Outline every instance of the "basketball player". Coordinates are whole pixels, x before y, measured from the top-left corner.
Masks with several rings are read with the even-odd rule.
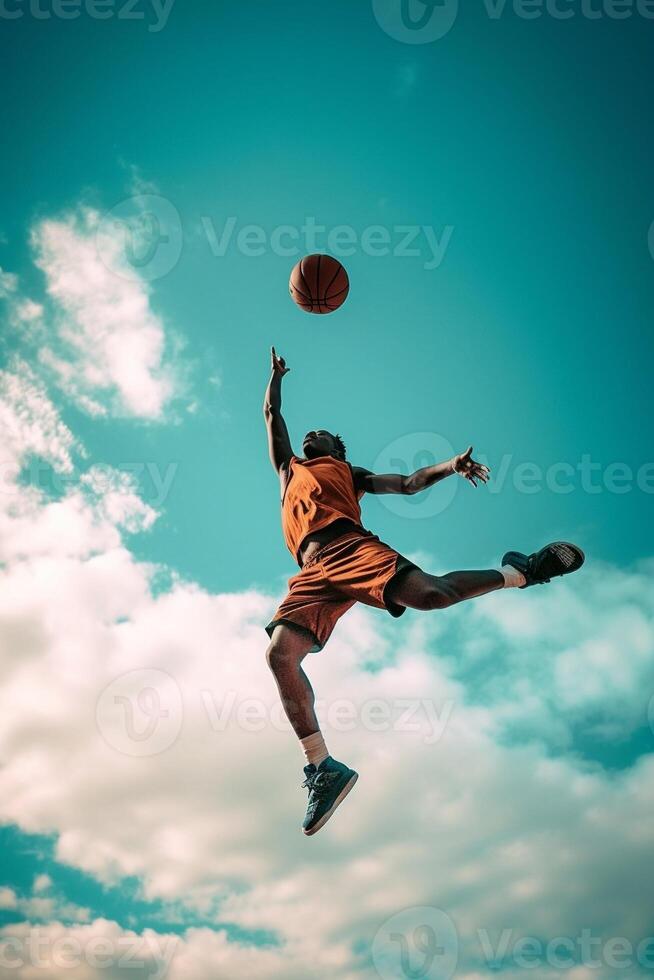
[[[323,649],[338,619],[357,602],[385,610],[397,618],[408,608],[420,610],[442,609],[471,598],[505,588],[526,588],[578,570],[584,562],[583,552],[575,545],[557,541],[530,555],[514,551],[506,552],[499,569],[452,572],[443,576],[429,575],[362,527],[359,501],[364,493],[414,494],[456,474],[475,486],[488,482],[489,468],[472,458],[472,447],[446,461],[406,475],[374,473],[348,463],[342,438],[325,430],[309,431],[303,440],[303,458],[294,455],[281,410],[281,381],[289,369],[272,347],[272,373],[264,401],[270,459],[281,480],[283,534],[288,547],[301,570],[288,581],[289,591],[266,629],[271,639],[266,658],[275,678],[286,714],[303,748],[306,760],[304,786],[308,788],[308,805],[302,829],[311,836],[327,822],[356,782],[358,773],[329,756],[315,713],[313,691],[301,664],[308,653]]]

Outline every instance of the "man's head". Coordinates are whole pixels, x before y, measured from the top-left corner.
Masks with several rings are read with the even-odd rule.
[[[325,456],[331,456],[344,461],[346,457],[346,447],[340,435],[334,435],[325,430],[311,430],[305,436],[303,442],[303,450],[306,458],[310,459]]]

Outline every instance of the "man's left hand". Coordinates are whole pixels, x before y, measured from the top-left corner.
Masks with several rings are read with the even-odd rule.
[[[485,484],[488,482],[490,471],[489,467],[484,464],[479,463],[472,459],[473,446],[469,446],[465,452],[454,457],[452,461],[452,467],[454,472],[460,475],[470,482],[473,486],[477,487],[479,481]]]

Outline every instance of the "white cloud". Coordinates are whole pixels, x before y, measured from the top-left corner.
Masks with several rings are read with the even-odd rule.
[[[7,887],[0,887],[0,909],[6,910],[9,909],[15,909],[17,905],[17,897],[14,891]]]
[[[43,874],[36,877],[32,889],[32,895],[19,895],[13,890],[6,887],[0,888],[0,909],[24,916],[25,920],[50,920],[58,918],[73,922],[88,922],[90,918],[90,910],[66,901],[54,894],[43,898],[43,893],[51,890],[52,882],[48,875]],[[6,965],[3,961],[0,948],[0,970]]]
[[[647,722],[647,704],[654,690],[654,588],[651,561],[624,570],[593,561],[577,576],[542,590],[530,590],[526,601],[524,592],[511,590],[455,611],[450,620],[452,631],[439,646],[444,656],[456,650],[450,661],[454,676],[465,682],[471,696],[492,707],[497,726],[517,725],[525,735],[530,732],[554,745],[567,745],[576,726],[588,727],[591,716],[607,725],[607,737],[626,736]]]
[[[46,980],[61,980],[62,975],[71,976],[78,980],[116,980],[120,977],[144,977],[148,980],[199,980],[240,975],[228,972],[231,963],[236,967],[244,965],[223,932],[215,933],[208,930],[199,930],[181,939],[175,935],[158,934],[149,928],[140,933],[123,929],[115,922],[98,919],[91,923],[74,926],[54,922],[46,926],[35,926],[26,922],[0,929],[0,947],[7,976],[12,976],[19,980],[32,980],[37,976]],[[272,957],[264,951],[246,950],[244,959],[255,969],[243,975],[263,978],[279,975],[259,970]],[[300,974],[295,972],[290,975],[291,980],[300,980]]]
[[[350,972],[335,948],[327,950],[322,961],[307,962],[295,951],[274,946],[258,946],[230,939],[225,930],[188,929],[181,936],[145,930],[139,932],[123,929],[115,922],[99,919],[87,925],[70,926],[55,922],[50,925],[33,927],[26,923],[0,929],[0,943],[5,944],[7,964],[16,980],[60,980],[64,970],[76,980],[117,980],[122,976],[138,976],[156,980],[227,980],[240,976],[255,980],[298,980],[342,976],[350,980],[379,980],[383,977],[417,976],[422,964],[430,963],[429,946],[411,952],[413,962],[402,970],[398,958],[397,971],[381,974],[365,963]],[[562,967],[534,964],[532,952],[528,967],[503,969],[500,975],[508,980],[519,980],[527,974],[541,980],[555,980],[563,975],[573,980],[592,980],[602,974],[593,966]],[[483,980],[491,974],[487,968],[470,970],[459,967],[453,975],[459,980]],[[451,976],[449,972],[437,972],[438,959],[434,958],[432,971],[419,974],[425,977]],[[488,949],[497,949],[498,940],[489,938]],[[563,951],[558,946],[552,953],[561,956]],[[592,956],[597,957],[596,944]]]
[[[577,937],[589,927],[605,938],[641,939],[648,934],[654,887],[651,873],[654,754],[620,774],[582,765],[574,755],[549,758],[545,738],[557,724],[564,733],[589,706],[637,717],[648,682],[652,597],[651,566],[621,572],[606,566],[544,590],[496,595],[443,614],[408,614],[400,624],[358,607],[343,620],[325,652],[309,661],[330,749],[359,769],[362,778],[342,810],[317,838],[305,839],[298,830],[304,808],[299,747],[279,718],[277,694],[265,663],[265,623],[276,599],[256,592],[211,595],[194,583],[174,581],[170,591],[153,596],[152,568],[136,560],[125,545],[125,533],[150,526],[155,516],[121,475],[93,467],[82,478],[74,470],[75,441],[33,373],[20,364],[1,376],[0,425],[9,456],[17,465],[36,452],[72,478],[62,498],[54,501],[14,483],[0,499],[0,818],[30,832],[57,834],[56,858],[110,883],[138,875],[145,895],[216,922],[216,929],[189,929],[177,946],[169,980],[207,980],[245,976],[269,980],[374,978],[370,947],[383,921],[405,907],[436,906],[451,915],[460,935],[460,976],[469,980],[488,972],[480,957],[478,933]],[[3,903],[28,919],[88,920],[90,913],[41,886],[28,897],[6,890]],[[538,712],[542,736],[512,748],[498,738],[512,713],[522,721]],[[85,926],[45,926],[51,937],[126,936],[118,925],[101,920]],[[274,933],[279,943],[261,949],[229,936],[223,925]],[[395,725],[380,728],[373,704],[390,710]],[[447,656],[449,630],[457,634],[457,659]],[[79,977],[108,976],[84,961]],[[6,927],[5,934],[29,936],[28,924]],[[488,681],[476,689],[470,679],[479,668]],[[447,722],[439,740],[433,740],[438,716]],[[27,964],[16,980],[32,980],[33,968]],[[55,960],[41,976],[59,977]],[[486,671],[499,649],[505,658]],[[407,718],[405,701],[418,709]]]
[[[48,874],[40,874],[35,879],[33,885],[33,893],[40,893],[44,891],[48,891],[52,885],[52,880]]]
[[[23,916],[26,921],[38,920],[43,921],[61,919],[73,922],[88,922],[91,917],[90,910],[72,903],[60,901],[53,897],[46,898],[36,895],[23,898],[18,898],[14,909]]]
[[[43,334],[43,323],[44,309],[42,305],[23,295],[19,288],[19,278],[16,274],[3,271],[0,267],[0,298],[6,303],[5,317],[7,325],[13,329],[20,340],[25,341],[32,347],[36,347],[41,341]]]
[[[23,361],[16,359],[8,369],[0,371],[0,431],[3,449],[3,483],[7,482],[7,473],[13,472],[15,467],[31,455],[37,456],[50,463],[56,468],[66,473],[72,472],[73,466],[72,456],[77,446],[74,436],[60,418],[42,383],[32,369]]]
[[[580,770],[574,760],[548,760],[540,746],[508,748],[495,743],[493,711],[468,706],[464,687],[451,679],[425,645],[421,617],[392,629],[402,653],[388,661],[386,620],[359,609],[343,620],[328,650],[308,665],[320,697],[333,706],[345,695],[356,713],[351,733],[324,726],[332,751],[358,767],[363,777],[343,809],[320,837],[307,842],[298,831],[305,796],[299,787],[300,754],[291,734],[274,726],[276,697],[264,660],[265,640],[261,628],[274,603],[255,593],[213,596],[188,583],[153,599],[147,570],[108,536],[103,554],[31,558],[11,564],[1,580],[6,610],[23,623],[23,634],[12,627],[16,655],[5,668],[0,737],[5,764],[0,781],[3,818],[34,832],[58,832],[57,857],[111,883],[128,874],[142,877],[146,895],[184,904],[247,930],[269,930],[279,937],[280,948],[257,951],[209,930],[191,931],[179,948],[170,980],[203,980],[215,976],[294,977],[339,978],[375,976],[355,950],[369,944],[384,919],[405,906],[435,905],[446,910],[458,926],[465,963],[475,960],[477,930],[512,929],[515,935],[576,935],[600,922],[605,935],[646,936],[652,887],[647,865],[654,838],[649,817],[654,799],[654,761],[650,756],[619,777]],[[97,729],[96,704],[105,686],[136,668],[150,672],[154,686],[164,670],[181,693],[181,727],[172,745],[158,754],[142,757],[117,751]],[[373,731],[362,721],[365,704],[432,697],[455,706],[441,741],[428,745],[429,719],[419,712],[417,731]],[[137,686],[130,700],[136,734],[171,705],[140,698]],[[246,708],[250,700],[264,712],[263,729],[249,730]],[[566,585],[551,593],[554,604],[566,596]],[[363,666],[377,657],[379,669],[372,675]]]
[[[16,312],[19,319],[23,321],[32,321],[42,316],[44,312],[44,309],[42,305],[30,299],[26,299],[18,305]]]
[[[84,410],[96,414],[109,412],[147,419],[160,419],[176,391],[176,381],[171,367],[166,360],[167,340],[163,322],[150,306],[150,286],[130,269],[130,275],[120,275],[123,243],[120,230],[102,222],[99,212],[87,208],[61,218],[44,220],[33,229],[32,239],[37,265],[45,272],[48,293],[53,303],[56,341],[42,352],[42,361],[53,373],[61,387]]]
[[[18,279],[15,274],[5,271],[0,266],[0,298],[6,298],[16,291],[18,283]]]

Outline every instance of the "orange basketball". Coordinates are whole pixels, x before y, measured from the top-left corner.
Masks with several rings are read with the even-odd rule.
[[[289,290],[292,298],[297,305],[308,313],[322,314],[332,312],[341,306],[347,297],[349,290],[349,280],[346,270],[337,259],[325,254],[313,254],[303,257],[292,270],[289,283]]]

